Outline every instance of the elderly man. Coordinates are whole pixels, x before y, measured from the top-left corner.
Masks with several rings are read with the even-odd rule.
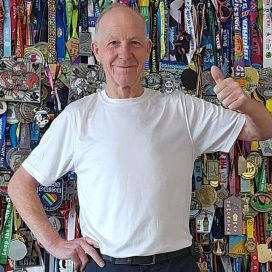
[[[212,75],[217,84],[215,88],[218,98],[228,110],[176,91],[169,95],[143,88],[140,83],[145,61],[149,58],[152,42],[145,37],[145,22],[138,13],[127,7],[118,5],[112,7],[102,14],[98,22],[96,36],[92,48],[98,62],[102,64],[105,71],[107,83],[105,90],[91,95],[68,105],[52,124],[37,147],[14,175],[8,187],[10,196],[23,219],[46,250],[59,259],[70,259],[74,261],[75,269],[82,271],[86,266],[86,271],[171,271],[199,271],[189,249],[192,243],[189,228],[189,214],[193,163],[197,156],[203,153],[222,151],[228,152],[238,137],[244,140],[266,139],[272,137],[272,117],[262,105],[246,96],[234,79],[225,79],[217,67],[212,67]],[[58,178],[70,170],[76,171],[80,212],[80,224],[83,237],[69,241],[62,239],[49,222],[36,192],[37,184],[50,185]]]

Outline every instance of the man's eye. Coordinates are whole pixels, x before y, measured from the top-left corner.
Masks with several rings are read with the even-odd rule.
[[[135,40],[134,40],[133,39],[132,44],[135,45],[139,46],[141,43],[139,41]]]
[[[115,46],[119,43],[116,41],[110,41],[109,44],[111,46]]]

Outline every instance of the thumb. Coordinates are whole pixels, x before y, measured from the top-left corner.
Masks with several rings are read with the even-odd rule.
[[[212,66],[211,69],[211,74],[213,78],[216,83],[217,84],[218,84],[222,81],[224,80],[224,76],[221,70],[216,66]]]

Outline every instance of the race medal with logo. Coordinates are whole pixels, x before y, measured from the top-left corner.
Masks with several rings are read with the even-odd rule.
[[[56,182],[49,186],[44,186],[40,185],[38,186],[37,191],[45,211],[54,211],[58,209],[61,205],[63,200],[63,179],[58,179]]]
[[[256,166],[254,163],[254,162],[247,160],[246,167],[246,171],[241,174],[241,177],[244,179],[249,180],[253,179],[256,175],[257,171]]]
[[[272,98],[272,68],[270,67],[266,67],[268,68],[262,68],[259,73],[260,76],[259,85],[257,89],[258,92],[263,98],[268,99]]]
[[[212,186],[208,185],[202,185],[196,192],[196,197],[199,199],[203,206],[210,206],[214,204],[216,202],[217,198],[217,194],[215,190]]]
[[[238,82],[243,89],[245,93],[249,94],[256,90],[258,85],[259,79],[259,74],[257,70],[255,68],[251,67],[245,67],[245,77],[241,78],[236,78],[235,81]]]
[[[257,193],[251,197],[250,202],[251,207],[255,210],[259,212],[264,213],[271,212],[272,210],[272,196],[266,193]]]
[[[225,235],[242,235],[242,200],[239,198],[234,196],[230,196],[230,197],[224,200],[224,217]]]

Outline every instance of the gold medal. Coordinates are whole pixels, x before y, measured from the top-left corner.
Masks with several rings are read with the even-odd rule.
[[[217,195],[216,191],[212,186],[208,185],[203,185],[197,190],[196,195],[196,197],[199,199],[203,206],[209,206],[213,205],[216,201],[217,199]]]
[[[249,160],[247,160],[247,164],[246,171],[241,174],[241,177],[247,180],[253,179],[256,175],[256,165],[254,164],[255,163]]]

